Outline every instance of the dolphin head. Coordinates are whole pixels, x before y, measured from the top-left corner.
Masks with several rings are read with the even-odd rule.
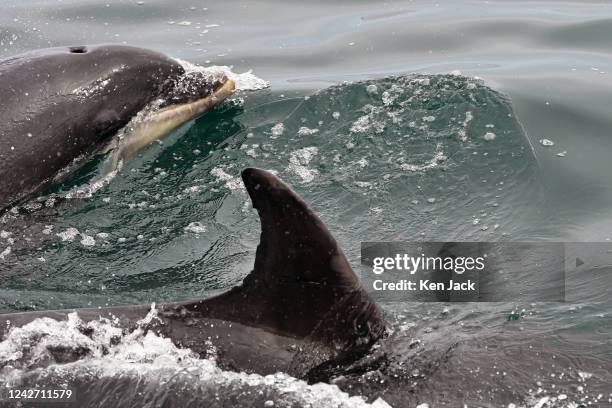
[[[49,184],[61,170],[78,158],[85,158],[107,145],[111,138],[135,116],[154,101],[164,101],[158,104],[160,114],[152,117],[155,126],[138,133],[127,150],[131,152],[188,120],[193,119],[230,95],[234,88],[233,82],[222,75],[215,78],[200,78],[197,73],[186,73],[181,63],[158,52],[124,45],[96,45],[51,48],[29,52],[0,61],[0,87],[3,99],[0,109],[0,172],[3,176],[0,185],[0,210]],[[149,138],[133,141],[144,134]]]
[[[156,52],[139,48],[119,45],[61,47],[29,52],[0,63],[0,82],[7,96],[0,115],[3,121],[35,121],[53,130],[59,125],[69,125],[68,131],[72,137],[82,139],[72,141],[80,147],[108,137],[117,130],[146,105],[161,94],[167,86],[185,72],[182,66],[176,61]],[[30,129],[33,136],[39,134],[40,124]]]

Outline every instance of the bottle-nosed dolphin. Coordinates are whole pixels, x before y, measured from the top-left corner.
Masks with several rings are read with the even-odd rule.
[[[128,157],[147,144],[226,99],[234,90],[234,82],[226,77],[197,78],[197,73],[188,74],[179,62],[160,53],[135,47],[116,45],[99,45],[55,48],[34,51],[8,58],[0,61],[0,93],[2,100],[0,107],[0,211],[50,184],[59,172],[78,158],[85,158],[107,146],[111,138],[144,108],[157,101],[159,106],[131,129],[115,153],[115,162]]]
[[[155,329],[181,347],[185,347],[204,355],[211,341],[217,350],[219,364],[224,368],[266,374],[282,371],[297,376],[307,376],[315,368],[329,365],[331,361],[349,361],[362,355],[385,332],[385,322],[381,311],[364,290],[342,251],[326,227],[309,206],[289,187],[271,173],[263,170],[251,168],[242,171],[242,177],[253,204],[259,214],[261,225],[261,235],[253,270],[240,285],[220,295],[208,299],[168,304],[159,307],[161,323]],[[86,321],[108,318],[118,321],[122,327],[130,327],[147,315],[150,306],[130,306],[98,309],[77,309],[79,318]],[[20,327],[37,318],[46,317],[63,320],[75,310],[58,310],[0,315],[0,328],[5,339],[14,327]],[[72,350],[75,359],[84,354],[84,350]],[[62,360],[66,360],[64,349]]]

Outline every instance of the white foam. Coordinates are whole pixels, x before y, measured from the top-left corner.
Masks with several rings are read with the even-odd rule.
[[[361,188],[370,189],[374,187],[374,184],[371,182],[359,181],[355,181],[354,184],[359,187]]]
[[[300,136],[306,136],[315,134],[319,132],[319,129],[314,128],[310,128],[303,126],[301,127],[300,127],[297,133]]]
[[[318,154],[318,148],[313,146],[296,150],[290,153],[289,163],[290,163],[287,169],[301,178],[303,183],[308,183],[313,181],[318,173],[317,169],[312,169],[308,167],[313,158]]]
[[[544,397],[543,397],[535,404],[533,408],[542,408],[549,402],[550,398],[551,397],[546,396]]]
[[[360,117],[359,117],[352,125],[350,129],[351,132],[356,133],[363,133],[367,131],[370,127],[370,119],[369,115],[364,115]]]
[[[252,144],[250,148],[246,147],[246,151],[245,153],[249,156],[255,158],[258,156],[257,151],[257,150],[259,147],[259,145],[257,144]]]
[[[368,160],[365,158],[361,158],[360,160],[355,163],[361,168],[364,168],[368,166],[369,164]]]
[[[53,350],[87,350],[91,356],[102,356],[105,347],[109,347],[114,336],[121,336],[121,329],[113,326],[108,319],[84,323],[78,316],[75,311],[68,315],[66,320],[59,321],[46,317],[39,318],[21,327],[11,327],[4,341],[0,342],[0,367],[9,364],[15,368],[27,368],[48,363],[54,361]],[[84,329],[91,330],[91,336],[84,335]]]
[[[168,338],[158,335],[152,330],[143,330],[146,326],[157,322],[157,311],[153,304],[148,316],[137,323],[137,328],[128,333],[119,326],[117,320],[103,319],[87,322],[82,321],[76,312],[69,314],[66,320],[60,321],[45,317],[36,319],[20,328],[14,327],[10,329],[4,341],[0,342],[0,365],[7,385],[18,384],[20,377],[35,370],[38,374],[54,373],[62,378],[80,376],[90,379],[101,378],[133,378],[142,381],[162,384],[171,377],[174,381],[189,382],[200,385],[204,389],[255,389],[261,392],[267,392],[269,396],[266,400],[280,406],[320,406],[344,408],[360,408],[364,407],[391,408],[381,397],[372,404],[367,404],[361,396],[349,396],[335,385],[320,383],[312,385],[284,373],[278,373],[264,376],[223,370],[216,363],[214,346],[209,342],[205,357],[201,358],[189,349],[179,348]],[[53,350],[72,350],[82,356],[78,361],[67,363],[56,362]]]
[[[412,172],[423,171],[435,168],[439,166],[439,164],[447,159],[447,157],[444,153],[440,144],[438,144],[434,155],[429,161],[424,164],[420,165],[411,164],[407,163],[401,164],[400,167],[403,170],[407,170]]]
[[[492,132],[488,132],[482,137],[487,141],[492,141],[496,139],[496,134]]]
[[[79,233],[78,229],[72,227],[68,228],[65,231],[55,234],[63,240],[61,241],[68,241],[70,242],[74,240],[74,239]]]
[[[12,250],[11,246],[7,246],[0,254],[0,260],[4,260],[10,254]]]
[[[80,243],[84,246],[88,247],[93,246],[95,246],[96,242],[94,238],[92,236],[85,234],[82,233],[81,235],[81,239]]]
[[[198,193],[202,190],[202,186],[194,185],[196,186],[191,186],[184,189],[183,190],[184,193],[189,194]]]
[[[70,199],[74,199],[91,198],[95,192],[99,190],[103,187],[110,183],[122,168],[122,161],[119,161],[115,168],[106,169],[102,173],[102,177],[94,180],[87,184],[74,188],[67,193],[66,192],[65,198]],[[113,158],[112,154],[109,158]]]
[[[367,113],[360,117],[351,125],[350,132],[355,133],[364,133],[368,132],[372,130],[377,134],[381,133],[385,130],[385,125],[384,121],[376,120],[376,117],[381,114],[384,110],[381,108],[373,106],[368,104],[363,107],[363,111]]]
[[[146,316],[138,321],[137,320],[137,325],[141,326],[145,326],[150,324],[154,322],[160,322],[161,320],[158,315],[158,311],[155,303],[151,303],[150,309]]]
[[[226,187],[231,190],[236,190],[242,188],[242,182],[236,177],[234,177],[229,174],[222,168],[217,166],[213,168],[210,172],[210,174],[216,177],[219,182],[224,182]]]
[[[278,123],[272,127],[271,130],[271,138],[273,138],[274,139],[279,137],[284,133],[285,129],[284,124],[282,123]]]
[[[270,87],[270,83],[267,81],[260,78],[253,74],[251,70],[243,73],[234,73],[231,69],[231,67],[225,66],[211,66],[205,67],[178,59],[174,59],[180,63],[187,73],[192,72],[199,72],[212,77],[216,77],[224,75],[235,82],[236,90],[247,91],[251,91],[264,89]]]
[[[466,113],[465,111],[465,118],[462,124],[462,128],[460,129],[458,133],[459,133],[460,140],[465,142],[467,139],[467,128],[469,124],[473,119],[473,115],[471,111],[467,111]]]
[[[549,147],[554,146],[554,142],[548,139],[542,139],[539,141],[542,146]]]
[[[191,232],[197,234],[203,233],[207,232],[207,227],[201,223],[199,222],[192,222],[187,225],[184,229],[186,232]]]

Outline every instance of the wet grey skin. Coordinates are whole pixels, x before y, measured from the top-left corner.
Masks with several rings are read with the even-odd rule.
[[[265,375],[281,371],[296,376],[307,378],[320,367],[328,367],[335,361],[340,363],[352,361],[365,353],[385,332],[386,324],[381,310],[369,297],[330,232],[309,206],[288,186],[271,173],[260,169],[249,168],[242,172],[242,178],[254,207],[258,211],[261,224],[261,237],[256,253],[253,271],[245,277],[241,285],[217,296],[206,299],[167,304],[158,306],[161,320],[149,328],[171,339],[178,347],[187,347],[201,355],[205,355],[211,341],[217,351],[217,362],[222,368]],[[87,321],[103,318],[118,318],[122,327],[134,327],[136,322],[146,316],[150,309],[149,305],[76,310],[80,318]],[[4,339],[11,327],[20,327],[36,318],[47,317],[62,320],[75,310],[59,310],[8,314],[0,315],[0,326]],[[59,361],[75,360],[83,354],[83,350],[49,350],[57,353]]]
[[[0,60],[0,212],[47,187],[71,164],[82,162],[107,146],[112,138],[139,112],[153,101],[161,99],[166,101],[161,109],[146,117],[120,146],[113,160],[118,161],[128,158],[141,148],[187,121],[197,117],[229,96],[234,91],[234,82],[224,77],[193,87],[174,88],[180,78],[185,79],[185,70],[177,61],[155,51],[120,45],[98,45],[94,46],[62,47],[34,51]]]

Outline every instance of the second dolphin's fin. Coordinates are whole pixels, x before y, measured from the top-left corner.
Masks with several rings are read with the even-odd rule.
[[[257,249],[254,270],[246,277],[241,285],[221,295],[191,304],[189,308],[206,316],[239,322],[248,325],[262,328],[289,337],[310,339],[314,342],[324,343],[339,352],[370,345],[384,333],[385,323],[381,311],[364,290],[342,251],[327,228],[308,205],[288,186],[270,172],[249,167],[242,172],[243,181],[261,220],[261,239]]]

